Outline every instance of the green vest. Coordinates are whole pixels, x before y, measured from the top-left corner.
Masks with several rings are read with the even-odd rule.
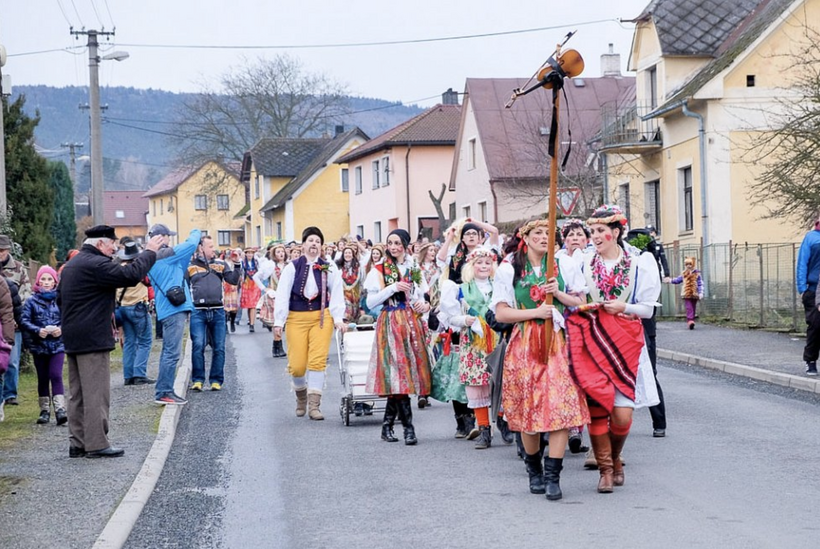
[[[533,286],[540,286],[546,284],[546,262],[547,256],[542,257],[540,276],[537,276],[531,266],[528,259],[524,275],[516,283],[514,288],[516,301],[519,309],[536,309],[538,305],[531,296],[530,291]],[[564,291],[565,284],[559,267],[556,273],[559,286],[559,291]],[[564,311],[564,305],[555,299],[553,304],[562,315]],[[556,263],[560,268],[560,258],[556,258]],[[543,324],[543,320],[535,320],[539,324]]]

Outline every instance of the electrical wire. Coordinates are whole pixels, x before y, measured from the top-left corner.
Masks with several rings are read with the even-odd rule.
[[[551,26],[476,34],[415,39],[366,42],[318,44],[266,45],[223,45],[201,44],[156,44],[134,43],[118,43],[117,46],[128,47],[179,49],[204,49],[227,50],[241,49],[256,50],[344,48],[367,47],[427,43],[473,39],[532,33],[560,29],[598,24],[608,22],[619,22],[612,18]]]
[[[104,0],[105,7],[112,25],[112,29],[116,29],[116,25],[114,21],[109,7],[108,0]]]
[[[8,54],[8,57],[20,57],[25,56],[42,54],[46,53],[61,52],[68,53],[74,55],[82,55],[84,52],[81,51],[76,53],[68,50],[75,49],[84,49],[87,47],[84,45],[82,46],[68,46],[63,48],[59,48],[27,52],[13,53]]]
[[[84,28],[85,26],[75,4],[74,0],[70,0],[73,7],[75,13],[81,26]]]
[[[95,3],[94,0],[90,0],[90,2],[96,17],[102,28],[104,29],[104,25],[105,26],[100,17]]]
[[[72,22],[69,19],[66,13],[64,8],[63,8],[61,0],[56,0],[59,8],[62,13],[64,18],[71,28],[73,26]]]

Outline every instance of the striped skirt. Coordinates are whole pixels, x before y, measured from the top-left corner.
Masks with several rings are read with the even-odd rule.
[[[426,341],[425,326],[421,317],[403,304],[397,307],[385,307],[379,316],[376,325],[376,330],[367,377],[366,391],[371,394],[384,395],[403,395],[410,394],[429,395],[431,388],[431,362]]]

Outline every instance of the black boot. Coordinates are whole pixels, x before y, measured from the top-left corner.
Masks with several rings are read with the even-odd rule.
[[[389,442],[396,442],[399,440],[394,436],[393,427],[398,411],[396,399],[392,397],[388,397],[386,403],[384,416],[381,436],[382,440]]]
[[[236,314],[231,312],[230,317],[230,331],[231,333],[235,333],[235,328]]]
[[[476,439],[479,435],[479,431],[475,424],[475,416],[471,414],[464,415],[465,430],[467,433],[466,440],[472,440]]]
[[[273,357],[277,357],[277,343],[278,342],[274,341],[272,343],[272,351],[271,349],[272,355]]]
[[[517,454],[520,459],[525,459],[526,454],[520,432],[514,432],[514,436],[516,444],[517,450]]]
[[[509,426],[507,422],[502,416],[498,416],[496,421],[496,425],[499,433],[504,443],[508,445],[514,443],[514,437],[512,431],[510,431]]]
[[[486,449],[491,447],[492,436],[490,426],[479,426],[479,435],[475,443],[475,449]]]
[[[551,501],[560,500],[562,497],[562,492],[559,484],[562,467],[563,458],[544,457],[544,478],[546,486],[546,498]]]
[[[276,349],[277,353],[275,356],[279,358],[286,357],[287,355],[288,354],[284,351],[283,344],[283,340],[279,340],[274,342],[276,346]]]
[[[546,488],[542,463],[542,453],[538,452],[531,455],[524,452],[524,460],[529,478],[529,488],[531,493],[536,494],[546,494]]]
[[[412,423],[412,405],[409,396],[403,394],[398,401],[399,416],[398,416],[404,428],[404,437],[405,445],[415,445],[418,441],[416,437],[414,427]]]
[[[456,424],[457,422],[457,427],[455,435],[455,438],[462,439],[466,438],[468,433],[465,429],[464,415],[459,414],[455,414]]]

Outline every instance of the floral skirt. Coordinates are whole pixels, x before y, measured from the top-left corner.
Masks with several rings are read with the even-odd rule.
[[[360,315],[360,290],[358,286],[351,288],[344,288],[345,307],[344,320],[347,322],[357,322]]]
[[[490,376],[487,365],[486,358],[486,354],[470,345],[461,345],[459,352],[459,374],[460,382],[466,385],[475,386],[482,386],[489,385],[490,381]],[[468,339],[467,335],[462,334],[461,342]]]
[[[261,296],[261,292],[252,279],[246,279],[242,284],[241,298],[240,305],[241,309],[255,308]]]
[[[275,298],[269,297],[266,292],[261,298],[261,307],[259,310],[259,317],[264,326],[274,326],[274,312]]]
[[[366,390],[369,394],[386,395],[404,395],[408,394],[429,395],[431,386],[431,363],[426,342],[425,327],[421,318],[410,308],[403,305],[398,307],[385,307],[380,314],[376,323],[375,335],[367,377]]]
[[[549,432],[588,424],[590,420],[585,394],[576,384],[570,374],[567,350],[563,332],[553,333],[548,360],[545,361],[543,348],[545,336],[543,325],[526,321],[523,333],[517,323],[507,348],[504,363],[504,374],[502,392],[502,404],[511,430],[526,432]]]
[[[235,285],[223,283],[223,307],[226,312],[236,312],[239,307],[239,298],[238,287]]]
[[[453,348],[449,355],[442,355],[436,363],[432,371],[432,387],[430,395],[433,398],[442,402],[448,402],[453,400],[467,404],[466,387],[460,380],[459,369],[459,354]]]

